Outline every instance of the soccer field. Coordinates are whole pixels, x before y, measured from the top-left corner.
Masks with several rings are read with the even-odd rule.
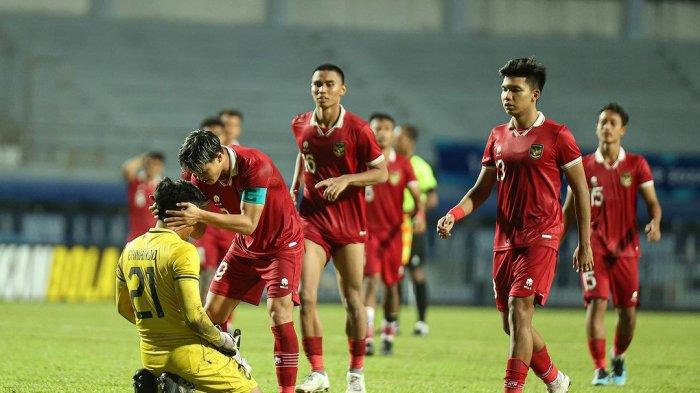
[[[56,304],[0,303],[0,392],[129,392],[132,373],[139,367],[138,342],[136,329],[118,315],[111,304]],[[501,392],[508,342],[501,330],[497,312],[492,308],[435,307],[430,310],[431,334],[425,338],[415,338],[408,333],[413,322],[413,310],[406,312],[402,321],[405,329],[397,339],[395,356],[377,356],[368,358],[365,365],[368,392]],[[635,392],[700,392],[698,345],[700,341],[700,314],[641,312],[638,324],[638,333],[628,353],[629,380],[626,388],[588,386],[592,372],[585,339],[582,310],[544,310],[536,313],[535,324],[548,342],[549,351],[560,368],[571,376],[573,381],[571,392],[599,392],[603,390]],[[255,370],[254,374],[264,392],[276,392],[276,386],[271,352],[272,340],[264,309],[242,306],[234,323],[243,330],[242,351]],[[320,311],[326,329],[324,344],[333,393],[344,391],[344,375],[347,364],[347,346],[343,332],[343,313],[340,305],[324,305]],[[530,372],[525,392],[544,392],[544,385]],[[309,370],[302,353],[300,378]]]

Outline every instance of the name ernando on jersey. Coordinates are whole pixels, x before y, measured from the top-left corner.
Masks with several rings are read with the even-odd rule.
[[[128,253],[128,260],[156,260],[157,256],[157,250],[151,249],[143,249],[139,250],[130,250]]]

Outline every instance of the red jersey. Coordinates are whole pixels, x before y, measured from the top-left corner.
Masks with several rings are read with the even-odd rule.
[[[127,191],[129,218],[129,231],[127,241],[130,241],[139,236],[145,233],[151,228],[155,226],[156,220],[148,208],[150,204],[148,196],[153,195],[158,184],[159,180],[148,181],[143,173],[140,173],[135,180],[128,183],[127,187]]]
[[[540,112],[537,119],[530,129],[517,130],[512,121],[492,129],[482,159],[482,166],[495,169],[498,182],[498,207],[494,246],[495,251],[538,245],[551,247],[557,249],[563,228],[561,203],[560,198],[563,172],[581,162],[581,153],[571,132],[567,127],[545,118]]]
[[[199,180],[192,174],[185,174],[186,179],[197,186],[223,214],[240,214],[242,196],[247,190],[258,189],[266,189],[265,203],[258,225],[251,235],[236,234],[230,252],[238,256],[254,259],[268,257],[281,251],[303,246],[303,238],[301,222],[280,172],[269,157],[256,149],[232,145],[225,149],[235,166],[236,172],[230,179],[220,180],[213,185],[209,185]]]
[[[640,155],[626,153],[621,147],[617,159],[612,165],[608,165],[599,150],[584,157],[583,162],[585,172],[591,195],[591,245],[594,251],[601,254],[622,257],[630,257],[639,256],[639,244],[637,224],[637,193],[640,188],[653,186],[653,178],[651,170],[646,160]]]
[[[351,186],[342,192],[336,201],[328,201],[323,198],[323,188],[314,188],[319,181],[347,174],[360,173],[366,171],[368,167],[380,163],[384,158],[369,124],[362,118],[347,111],[341,106],[340,115],[335,125],[327,130],[321,129],[316,122],[315,111],[298,115],[292,120],[291,129],[299,149],[304,158],[304,190],[300,208],[301,216],[319,228],[325,235],[339,240],[366,236],[366,226],[364,188]]]
[[[367,204],[367,215],[371,218],[368,222],[368,227],[370,234],[389,230],[400,227],[403,221],[403,207],[404,191],[411,182],[418,182],[409,160],[404,156],[397,154],[393,149],[388,158],[387,166],[389,177],[387,182],[366,187],[365,192]]]

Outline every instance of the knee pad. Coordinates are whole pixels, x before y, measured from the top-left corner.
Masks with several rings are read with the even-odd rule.
[[[168,372],[164,372],[158,379],[159,392],[166,393],[194,393],[195,386],[190,382],[184,379],[177,375]]]
[[[135,393],[157,393],[157,384],[155,376],[151,372],[146,369],[139,369],[133,376],[133,384]]]

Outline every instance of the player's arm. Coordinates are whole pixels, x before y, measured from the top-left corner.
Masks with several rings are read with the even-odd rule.
[[[342,192],[349,186],[353,186],[362,187],[385,182],[388,178],[388,172],[386,162],[383,158],[381,161],[368,165],[368,169],[363,172],[351,174],[347,174],[332,178],[326,179],[316,184],[314,188],[320,188],[325,187],[323,194],[324,198],[330,201],[335,201]]]
[[[439,202],[439,199],[438,194],[436,189],[432,189],[428,191],[427,191],[426,195],[427,197],[425,206],[426,210],[431,210],[437,207]]]
[[[163,221],[173,230],[177,231],[185,227],[199,224],[210,225],[230,231],[245,235],[251,235],[256,229],[263,211],[267,190],[267,188],[248,188],[243,193],[241,205],[241,214],[224,214],[212,212],[202,209],[191,203],[187,202],[178,203],[177,206],[182,207],[182,210],[169,210],[165,212],[170,216]]]
[[[142,168],[145,156],[143,155],[139,155],[129,159],[123,163],[122,168],[122,173],[125,181],[130,182],[136,180],[138,171]]]
[[[122,258],[121,255],[117,265],[116,274],[116,291],[115,291],[117,311],[121,315],[132,324],[135,324],[135,316],[130,297],[128,288],[121,267]]]
[[[593,266],[592,250],[590,244],[590,200],[588,187],[583,166],[580,162],[565,170],[565,175],[572,192],[571,191],[578,230],[578,245],[574,254],[573,263],[574,269],[585,272],[592,270]]]
[[[299,188],[301,186],[303,186],[303,177],[301,174],[303,170],[303,161],[304,159],[302,153],[298,153],[296,159],[293,177],[290,189],[290,194],[294,203],[296,203],[296,198],[298,194]]]
[[[189,248],[184,252],[182,256],[173,262],[173,278],[175,281],[175,292],[182,311],[182,316],[187,326],[194,331],[197,335],[223,350],[229,352],[234,352],[236,347],[232,337],[228,333],[219,331],[210,320],[203,308],[200,298],[198,276],[199,278],[199,256],[194,248]]]
[[[639,191],[647,207],[647,211],[650,218],[649,222],[645,227],[645,232],[647,233],[647,237],[650,242],[658,241],[662,235],[660,229],[662,214],[662,210],[659,202],[657,196],[653,182],[647,182],[640,186]]]
[[[426,215],[426,208],[424,203],[421,197],[421,191],[419,186],[418,181],[412,181],[407,184],[407,187],[414,201],[416,208],[414,213],[413,224],[413,228],[416,233],[420,234],[425,232],[426,222],[425,223]]]
[[[482,167],[481,171],[474,185],[465,195],[458,204],[454,207],[443,217],[438,221],[437,228],[438,233],[442,238],[446,238],[450,237],[450,232],[455,222],[467,216],[479,208],[488,198],[497,180],[496,173],[496,169],[491,167]]]
[[[572,223],[576,218],[575,209],[573,199],[573,193],[570,187],[567,187],[567,192],[565,200],[563,207],[563,223],[564,227],[563,232],[561,237],[561,241],[563,241],[570,228]]]

